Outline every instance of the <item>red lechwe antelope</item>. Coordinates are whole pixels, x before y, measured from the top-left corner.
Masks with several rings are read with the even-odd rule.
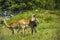
[[[14,33],[14,29],[16,28],[20,29],[21,26],[23,34],[25,34],[25,29],[26,27],[30,27],[31,29],[32,35],[34,30],[36,33],[36,27],[39,22],[35,14],[33,14],[31,18],[31,20],[23,19],[20,20],[16,22],[10,23],[12,24],[7,24],[6,20],[4,19],[3,21],[4,23],[7,27],[8,28],[12,30],[12,33]],[[19,33],[19,30],[18,31]]]

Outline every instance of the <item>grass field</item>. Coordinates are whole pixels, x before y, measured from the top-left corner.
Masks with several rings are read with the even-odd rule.
[[[8,23],[12,23],[11,22],[19,20],[25,18],[26,19],[30,19],[31,15],[34,14],[38,15],[38,18],[40,22],[37,27],[37,33],[34,33],[34,35],[31,34],[31,30],[28,31],[30,32],[27,32],[28,30],[26,32],[24,37],[21,33],[16,33],[12,35],[10,30],[7,28],[2,24],[0,24],[0,40],[60,40],[60,10],[36,10],[38,11],[34,10],[36,11],[32,10],[34,11],[29,11],[21,13],[20,13],[17,15],[7,20]],[[1,19],[0,18],[0,20],[1,20]]]

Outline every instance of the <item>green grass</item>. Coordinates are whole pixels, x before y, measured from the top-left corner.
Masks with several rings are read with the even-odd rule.
[[[38,26],[37,26],[37,33],[34,33],[34,35],[31,34],[31,30],[30,31],[25,33],[25,36],[22,35],[21,33],[16,33],[13,35],[11,34],[11,31],[7,28],[4,25],[0,24],[0,40],[60,40],[60,10],[48,10],[46,11],[46,10],[38,10],[38,11],[35,11],[33,10],[33,11],[27,11],[27,12],[25,12],[23,14],[19,14],[11,18],[9,20],[7,20],[8,23],[11,23],[11,22],[17,21],[21,19],[25,18],[25,19],[30,19],[30,18],[32,14],[35,14],[38,15],[38,19],[39,19],[40,23],[38,24]],[[48,11],[48,12],[47,12]]]
[[[33,35],[31,35],[31,33],[24,34],[26,35],[24,36],[20,34],[18,34],[10,35],[12,34],[8,31],[9,32],[5,31],[7,32],[2,32],[2,35],[0,32],[0,40],[59,40],[60,38],[60,30],[58,29],[41,29],[37,31],[38,32]],[[7,30],[7,29],[6,28],[6,30]],[[58,32],[58,30],[59,30],[59,31]],[[6,33],[7,33],[7,34],[6,35]]]

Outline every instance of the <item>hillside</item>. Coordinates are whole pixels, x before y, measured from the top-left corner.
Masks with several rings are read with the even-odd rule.
[[[38,17],[40,23],[38,24],[38,26],[37,26],[37,33],[35,33],[34,35],[31,35],[31,30],[29,30],[29,32],[26,31],[25,37],[23,37],[21,33],[16,33],[13,35],[11,34],[11,31],[9,29],[5,27],[5,25],[2,24],[0,24],[0,40],[60,40],[60,10],[32,10],[32,11],[26,11],[27,12],[19,13],[18,15],[14,16],[14,17],[10,18],[7,21],[9,25],[9,23],[11,23],[20,20],[20,19],[30,19],[30,18],[32,14],[36,14]],[[1,20],[1,19],[0,19]],[[28,30],[28,29],[27,30]]]

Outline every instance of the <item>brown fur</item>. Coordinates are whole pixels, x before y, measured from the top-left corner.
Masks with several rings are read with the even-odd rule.
[[[23,35],[25,33],[25,29],[26,25],[30,24],[29,23],[29,20],[25,19],[21,19],[20,21],[19,19],[19,23],[22,29]]]
[[[12,34],[14,34],[14,29],[17,29],[19,24],[18,22],[13,22],[9,24],[7,23],[5,19],[3,19],[3,22],[6,26],[8,28],[12,31]]]

